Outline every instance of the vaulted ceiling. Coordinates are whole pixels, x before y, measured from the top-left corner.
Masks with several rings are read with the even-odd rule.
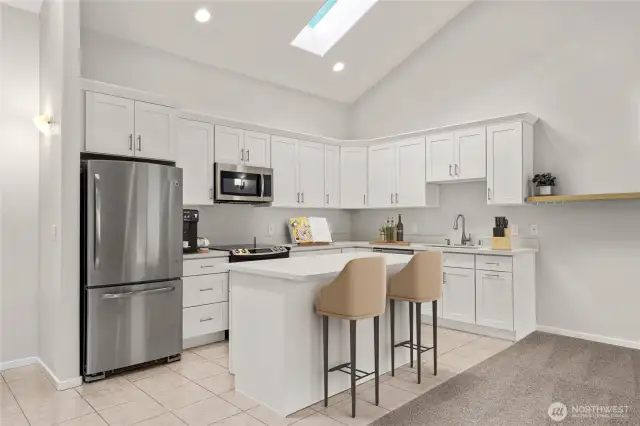
[[[355,101],[408,57],[466,7],[472,1],[380,1],[322,58],[294,47],[289,44],[324,2],[314,0],[300,1],[255,1],[127,0],[81,0],[81,23],[84,28],[103,33],[149,47],[160,49],[175,55],[311,94],[346,103]],[[203,6],[211,11],[213,19],[204,24],[194,21],[194,11]],[[331,69],[338,60],[346,64],[344,71],[337,73]]]

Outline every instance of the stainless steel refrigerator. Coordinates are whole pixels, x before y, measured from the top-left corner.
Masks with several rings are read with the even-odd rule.
[[[82,373],[86,381],[96,380],[115,370],[164,358],[171,360],[182,352],[182,169],[163,165],[139,162],[106,160],[86,160],[81,163],[81,274],[83,299],[81,304],[82,326]]]

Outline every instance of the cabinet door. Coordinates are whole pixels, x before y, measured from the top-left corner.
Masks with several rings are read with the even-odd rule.
[[[432,317],[433,315],[432,302],[427,302],[429,303],[423,303],[422,306],[421,311],[422,315],[427,315]],[[443,314],[444,294],[443,297],[436,302],[438,303],[437,310],[438,310],[437,314],[438,318],[443,318]]]
[[[525,196],[523,189],[523,156],[522,133],[522,122],[517,122],[487,127],[487,204],[502,205],[514,205],[523,204]]]
[[[324,145],[325,153],[325,207],[336,208],[340,206],[339,202],[340,184],[340,151],[338,146],[330,145]]]
[[[188,205],[204,205],[213,203],[213,173],[214,151],[214,126],[206,123],[182,119],[176,119],[176,131],[177,167],[183,168],[183,204]]]
[[[340,189],[340,202],[342,208],[363,208],[367,206],[367,148],[361,147],[342,147],[340,151]]]
[[[368,188],[369,200],[369,207],[389,207],[395,204],[396,193],[395,182],[395,170],[396,160],[395,155],[396,153],[395,144],[387,144],[383,145],[369,146]]]
[[[455,158],[454,173],[457,179],[471,180],[474,179],[482,179],[486,178],[486,127],[472,129],[455,133]]]
[[[171,115],[172,109],[168,107],[143,102],[135,101],[136,157],[166,160],[175,160],[175,151],[172,145],[171,128],[171,123],[172,119]]]
[[[273,136],[271,139],[271,166],[273,169],[273,191],[274,197],[273,206],[299,207],[300,196],[298,186],[298,169],[297,140],[293,139]]]
[[[244,130],[216,125],[215,128],[215,150],[214,154],[215,158],[215,162],[220,163],[240,165],[244,163]]]
[[[244,153],[240,152],[243,154],[246,165],[258,167],[270,167],[270,142],[271,136],[268,134],[249,131],[244,131]]]
[[[85,139],[85,150],[89,152],[128,156],[135,156],[133,143],[134,133],[134,101],[127,99],[91,92],[86,92]]]
[[[443,299],[443,317],[447,319],[474,324],[476,315],[475,284],[475,271],[471,269],[452,268],[446,267],[443,268],[444,274]]]
[[[396,191],[398,195],[394,202],[400,207],[417,207],[426,205],[426,181],[425,183],[426,171],[425,138],[416,138],[396,143],[397,158],[396,167]]]
[[[512,280],[512,274],[504,272],[491,272],[478,270],[476,273],[476,324],[489,327],[508,330],[513,330],[513,303]]]
[[[324,206],[325,199],[324,176],[324,145],[319,143],[300,141],[298,146],[299,168],[299,179],[300,205],[306,207],[311,207],[316,208]]]
[[[453,168],[454,164],[454,136],[451,132],[446,134],[434,135],[427,136],[426,141],[426,160],[427,182],[444,182],[454,180]]]

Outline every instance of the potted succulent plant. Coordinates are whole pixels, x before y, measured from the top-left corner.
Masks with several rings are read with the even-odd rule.
[[[545,173],[541,174],[536,174],[532,180],[536,187],[536,195],[540,196],[553,195],[554,191],[556,178],[550,173]]]

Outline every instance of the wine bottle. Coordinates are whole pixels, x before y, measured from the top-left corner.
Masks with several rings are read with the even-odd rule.
[[[397,233],[397,241],[403,241],[403,227],[404,229],[401,219],[401,214],[399,214],[397,226],[396,225]]]
[[[393,218],[391,218],[391,236],[390,240],[391,242],[395,242],[396,240],[396,228],[395,223]]]

